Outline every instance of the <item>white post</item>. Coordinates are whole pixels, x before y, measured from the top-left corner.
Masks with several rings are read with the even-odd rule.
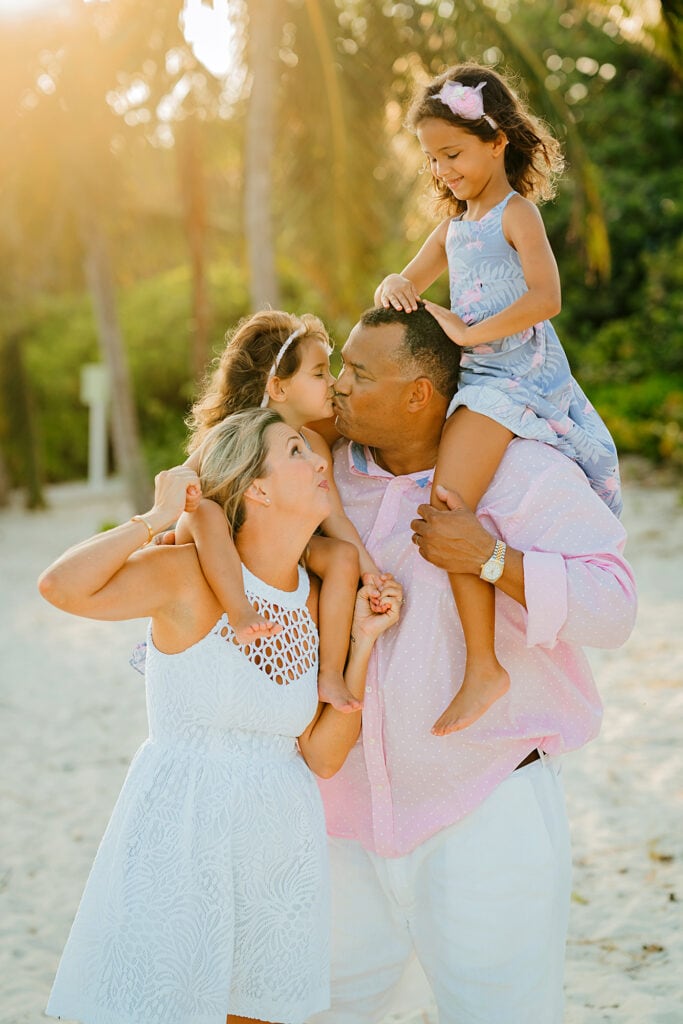
[[[87,364],[81,367],[81,401],[89,407],[88,470],[88,483],[92,489],[101,490],[106,480],[107,470],[107,410],[109,395],[109,386],[107,370],[104,364]]]

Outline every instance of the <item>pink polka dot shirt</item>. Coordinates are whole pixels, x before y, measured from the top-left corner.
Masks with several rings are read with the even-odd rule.
[[[475,808],[536,746],[552,756],[581,746],[598,734],[602,707],[582,646],[616,648],[626,640],[635,622],[636,598],[632,571],[623,557],[625,530],[592,490],[579,467],[553,449],[536,441],[513,440],[476,515],[487,530],[524,554],[526,608],[496,590],[496,651],[511,677],[511,689],[477,723],[458,733],[436,738],[429,732],[461,683],[466,648],[446,573],[424,560],[411,540],[410,523],[419,504],[428,502],[433,470],[395,477],[375,464],[369,449],[345,441],[336,446],[334,472],[344,506],[378,566],[401,580],[405,597],[400,624],[381,636],[375,646],[368,671],[361,737],[338,775],[320,783],[330,835],[357,839],[364,847],[386,857],[401,856]]]

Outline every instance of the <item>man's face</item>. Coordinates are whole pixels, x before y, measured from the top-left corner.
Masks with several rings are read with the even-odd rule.
[[[335,387],[333,403],[336,428],[348,439],[379,448],[390,446],[397,434],[406,429],[405,399],[411,387],[413,378],[405,376],[399,368],[397,354],[402,346],[405,328],[402,324],[394,323],[368,327],[357,323],[342,350],[343,366]]]

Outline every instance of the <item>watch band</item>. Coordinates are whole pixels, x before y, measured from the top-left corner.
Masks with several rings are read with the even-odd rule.
[[[507,546],[502,540],[496,540],[493,552],[489,559],[481,565],[480,578],[494,583],[502,574],[504,567],[504,563]]]

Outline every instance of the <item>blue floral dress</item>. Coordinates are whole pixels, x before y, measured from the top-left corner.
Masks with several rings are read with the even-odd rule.
[[[607,428],[571,374],[568,360],[552,324],[547,320],[518,333],[487,344],[462,350],[460,386],[449,408],[449,415],[461,404],[502,424],[517,436],[539,440],[553,446],[579,464],[595,490],[617,517],[621,514],[622,502],[617,452]],[[514,303],[527,289],[518,253],[507,243],[502,230],[502,216],[514,190],[478,221],[450,220],[446,240],[452,310],[470,325],[490,317]]]

